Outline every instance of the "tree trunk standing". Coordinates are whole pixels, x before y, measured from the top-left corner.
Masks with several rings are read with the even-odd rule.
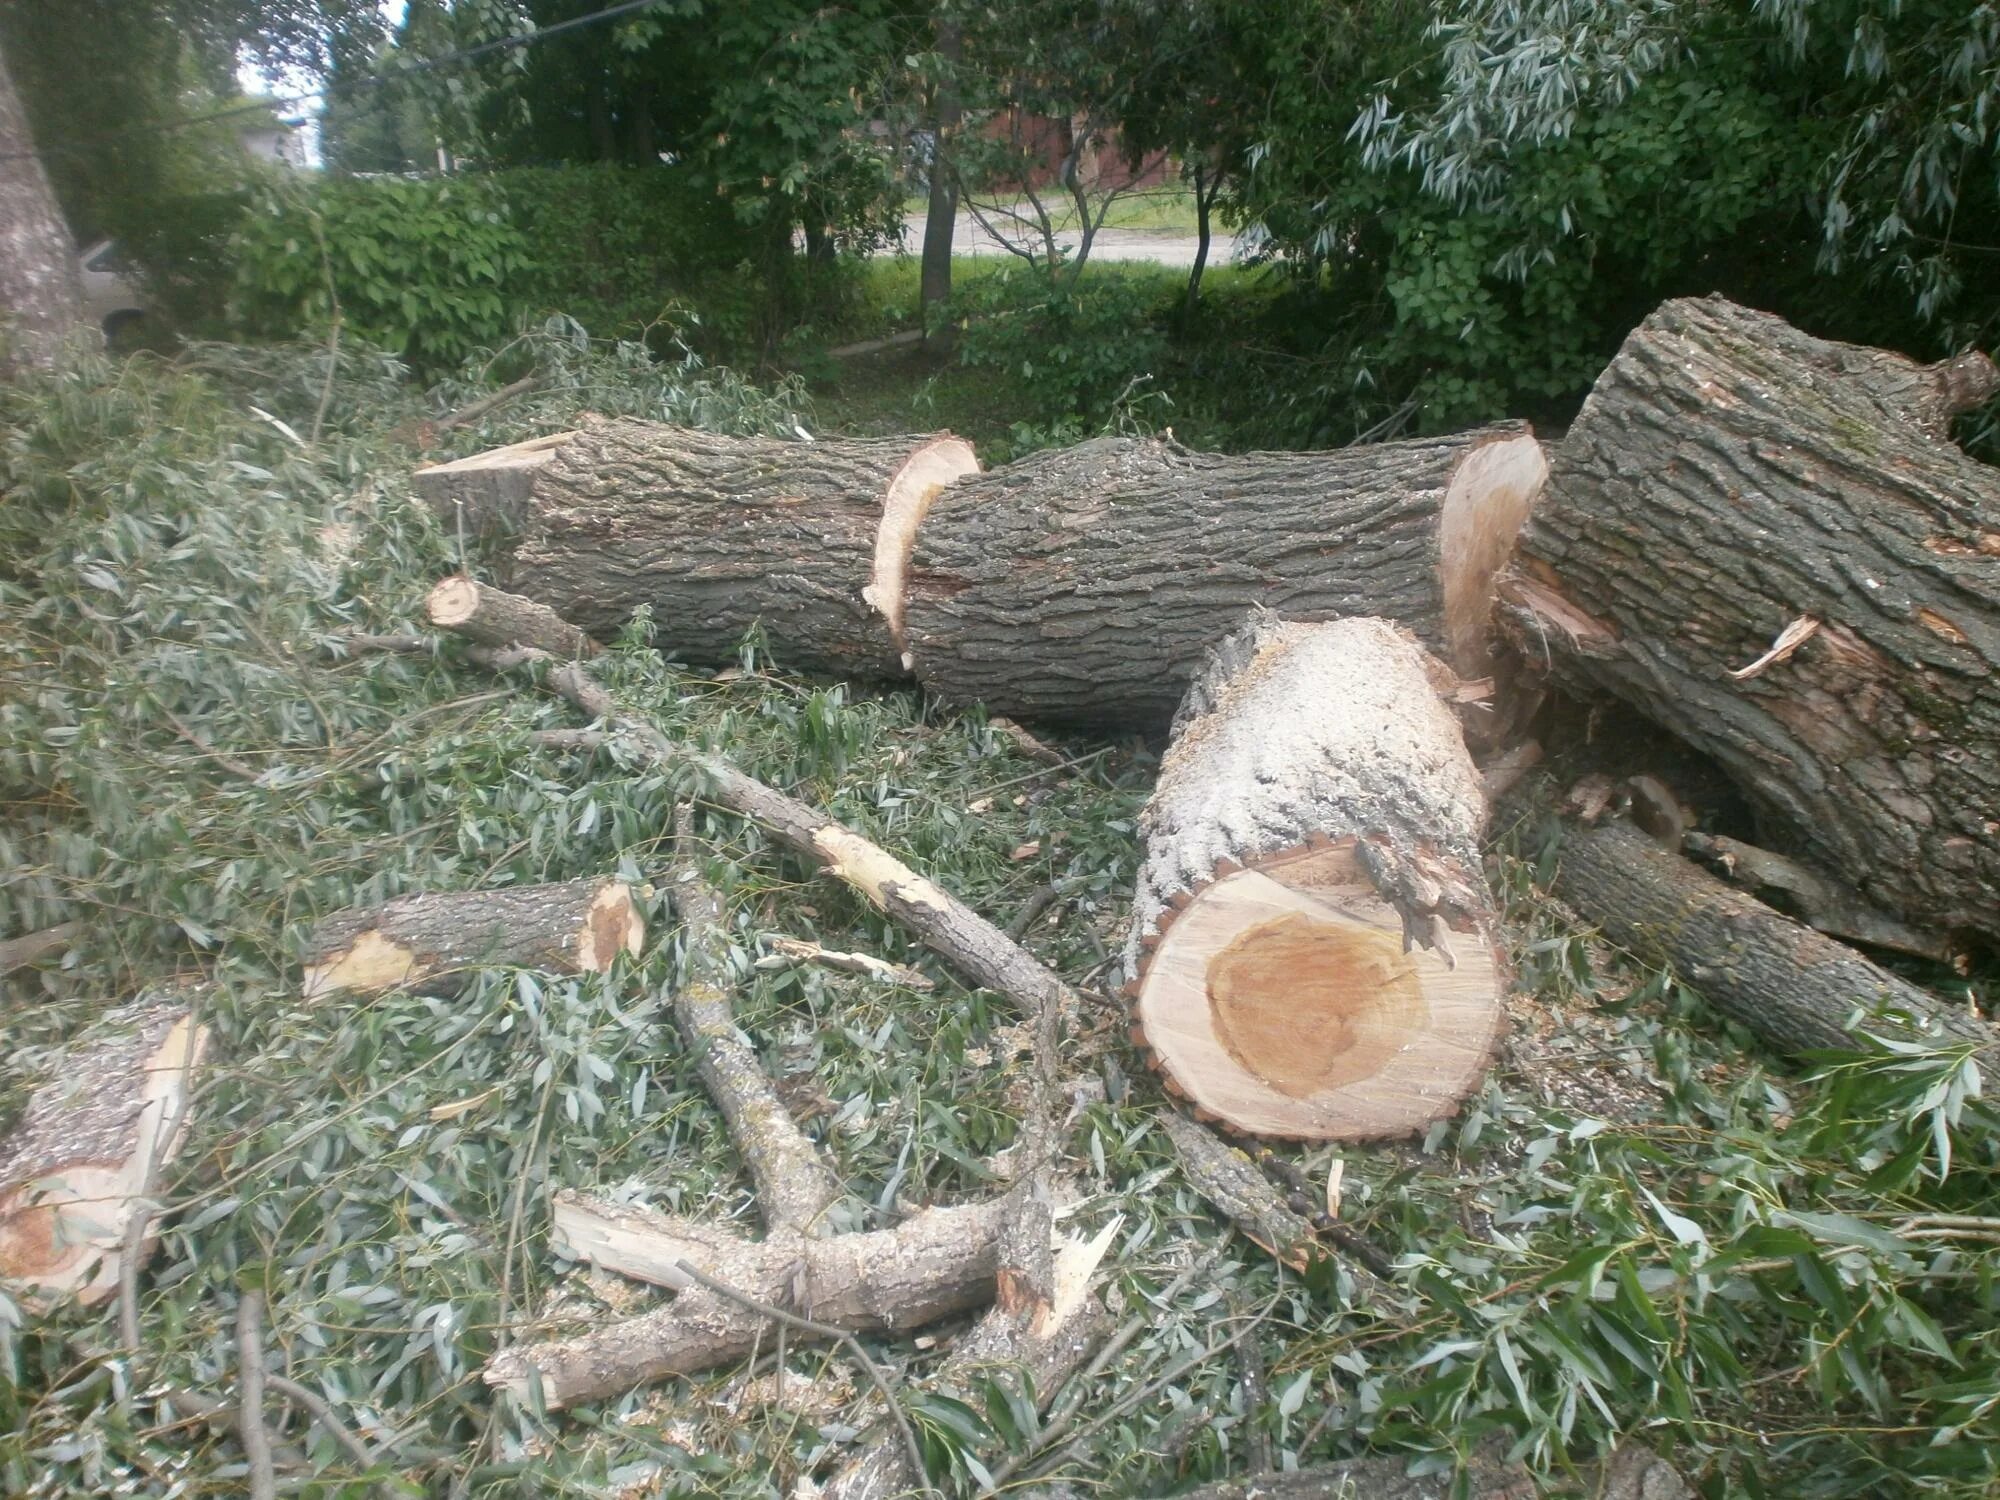
[[[952,156],[962,113],[956,71],[962,55],[962,31],[957,22],[938,20],[936,30],[936,51],[942,62],[934,100],[932,127],[933,148],[928,171],[928,201],[921,258],[920,303],[927,347],[936,352],[948,352],[952,342],[951,330],[941,313],[952,292],[952,257],[958,199],[956,171]]]
[[[0,379],[18,369],[52,364],[62,343],[84,326],[80,274],[72,243],[34,143],[26,113],[0,55]]]
[[[1486,1072],[1499,1039],[1505,984],[1478,844],[1486,812],[1481,784],[1436,680],[1451,677],[1406,633],[1376,618],[1304,626],[1264,616],[1220,644],[1194,679],[1139,828],[1145,849],[1124,960],[1138,1030],[1171,1087],[1209,1115],[1250,1133],[1301,1139],[1363,1140],[1408,1134],[1449,1113]]]
[[[1183,322],[1191,327],[1198,310],[1201,284],[1212,243],[1212,208],[1220,183],[1219,174],[1210,174],[1205,163],[1198,157],[1192,164],[1194,193],[1197,216],[1197,247],[1187,286]]]
[[[1805,928],[1663,847],[1630,823],[1611,823],[1595,828],[1572,827],[1564,835],[1552,891],[1616,942],[1649,963],[1669,966],[1715,1008],[1787,1054],[1857,1046],[1848,1025],[1858,1014],[1860,1030],[1939,1046],[1968,1040],[1980,1046],[1990,1069],[1996,1037],[1991,1029],[1822,934]],[[1911,1017],[1917,1024],[1865,1014],[1878,1009]]]
[[[1260,606],[1301,621],[1380,615],[1412,629],[1469,679],[1491,673],[1488,632],[1492,584],[1546,472],[1539,444],[1519,426],[1497,426],[1455,436],[1326,452],[1225,455],[1192,452],[1170,441],[1101,438],[960,480],[940,495],[918,533],[907,576],[904,628],[914,669],[925,685],[952,703],[984,702],[993,714],[1129,730],[1164,728],[1206,652]]]
[[[1627,339],[1553,457],[1550,476],[1502,595],[1521,652],[1569,686],[1614,694],[1717,760],[1769,818],[1878,906],[1915,925],[2000,934],[2000,471],[1963,455],[1946,436],[1950,417],[1990,396],[2000,377],[1982,354],[1924,368],[1896,355],[1812,339],[1776,318],[1715,298],[1668,302]]]

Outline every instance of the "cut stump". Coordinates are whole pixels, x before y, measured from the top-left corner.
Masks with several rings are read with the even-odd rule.
[[[206,1050],[208,1036],[181,999],[162,997],[127,1008],[69,1052],[55,1076],[36,1091],[11,1135],[0,1146],[0,1279],[49,1297],[73,1294],[85,1305],[101,1302],[117,1288],[124,1243],[138,1204],[155,1173],[175,1158],[187,1134],[190,1077]],[[148,1258],[157,1239],[143,1235],[139,1255]]]
[[[645,925],[634,905],[630,888],[620,881],[583,879],[563,883],[486,891],[410,894],[373,908],[335,914],[320,921],[307,938],[302,994],[309,1000],[342,991],[369,993],[430,983],[460,970],[483,965],[516,965],[564,975],[602,972],[622,953],[639,953]]]
[[[1449,1113],[1486,1072],[1501,1032],[1504,977],[1477,843],[1486,813],[1479,779],[1437,686],[1450,675],[1406,633],[1379,619],[1305,625],[1260,619],[1221,644],[1192,685],[1140,828],[1146,849],[1125,957],[1138,1032],[1169,1084],[1204,1116],[1249,1133],[1289,1138],[1359,1140],[1408,1134]]]
[[[983,702],[993,714],[1128,730],[1165,728],[1207,651],[1259,606],[1298,620],[1383,616],[1413,630],[1467,679],[1489,676],[1492,587],[1548,471],[1541,445],[1515,423],[1446,437],[1312,453],[1199,454],[1169,440],[1106,438],[1036,455],[954,484],[933,506],[910,560],[905,630],[915,671],[926,686],[953,703]]]
[[[1946,435],[1950,418],[2000,390],[2000,372],[1980,353],[1925,367],[1889,353],[1814,339],[1775,317],[1710,298],[1667,302],[1634,331],[1600,379],[1552,459],[1550,479],[1502,588],[1502,612],[1524,656],[1573,689],[1615,695],[1717,761],[1793,847],[1855,888],[1873,905],[1917,927],[2000,935],[2000,470],[1963,454]]]

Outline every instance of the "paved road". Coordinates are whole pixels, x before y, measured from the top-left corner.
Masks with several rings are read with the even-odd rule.
[[[1168,230],[1103,229],[1095,236],[1090,253],[1093,260],[1150,262],[1184,268],[1193,266],[1198,244],[1195,237]],[[961,214],[955,224],[953,253],[961,255],[1002,255],[1010,253],[969,214]],[[1224,230],[1213,237],[1208,262],[1210,266],[1226,264],[1235,258],[1238,242]],[[924,220],[921,214],[905,218],[905,248],[915,255],[922,245]],[[1058,243],[1074,248],[1081,237],[1074,231],[1058,235]]]

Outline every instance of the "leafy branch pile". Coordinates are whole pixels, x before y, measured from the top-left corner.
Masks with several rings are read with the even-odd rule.
[[[641,1305],[654,1294],[565,1264],[548,1247],[549,1194],[566,1186],[724,1224],[755,1216],[740,1164],[670,1022],[683,957],[665,900],[647,895],[650,939],[638,958],[580,980],[480,969],[454,995],[300,998],[298,957],[315,918],[397,895],[609,875],[664,890],[673,805],[691,797],[725,909],[736,1017],[843,1179],[842,1229],[880,1228],[923,1206],[990,1197],[1017,1142],[1025,1020],[989,992],[967,988],[888,920],[710,803],[696,778],[601,753],[585,765],[530,738],[575,717],[438,651],[352,656],[348,635],[406,631],[428,586],[464,559],[407,490],[408,436],[503,380],[535,383],[441,439],[463,452],[562,426],[584,408],[756,433],[811,423],[797,400],[553,325],[421,395],[365,351],[199,349],[178,365],[89,363],[1,393],[0,931],[83,925],[68,958],[7,977],[5,1099],[11,1114],[72,1039],[111,1006],[201,972],[213,1042],[185,1149],[158,1187],[163,1248],[138,1280],[139,1347],[124,1348],[116,1310],[0,1304],[0,1474],[11,1494],[242,1494],[246,1459],[227,1426],[188,1421],[167,1390],[237,1400],[240,1299],[264,1297],[268,1367],[318,1396],[375,1457],[366,1471],[303,1406],[270,1401],[276,1437],[304,1452],[301,1494],[771,1494],[826,1470],[881,1413],[843,1351],[786,1350],[783,1385],[735,1370],[553,1415],[493,1396],[479,1372],[499,1349]],[[1041,1413],[998,1371],[962,1402],[930,1385],[953,1339],[875,1344],[940,1490],[1050,1476],[1132,1493],[1377,1449],[1446,1470],[1494,1441],[1558,1490],[1622,1437],[1659,1449],[1711,1494],[1989,1493],[2000,1448],[2000,1125],[1963,1050],[1823,1057],[1806,1077],[1766,1066],[1678,984],[1616,964],[1535,893],[1553,852],[1527,817],[1492,854],[1524,990],[1506,1063],[1470,1109],[1416,1143],[1357,1151],[1344,1164],[1342,1220],[1394,1261],[1387,1278],[1337,1255],[1292,1272],[1231,1230],[1187,1182],[1159,1121],[1160,1098],[1121,1046],[1085,1037],[1063,1055],[1060,1151],[1085,1192],[1070,1228],[1113,1231],[1107,1301],[1127,1340]],[[640,621],[593,669],[625,711],[826,809],[1002,923],[1037,906],[1025,941],[1073,983],[1096,983],[1129,899],[1149,758],[1128,746],[1082,746],[1052,767],[1000,729],[907,692],[868,697],[787,677],[752,638],[735,670],[697,676],[658,659]],[[918,967],[931,991],[787,963],[770,939],[801,938]],[[1333,1163],[1317,1151],[1297,1163],[1322,1184]]]

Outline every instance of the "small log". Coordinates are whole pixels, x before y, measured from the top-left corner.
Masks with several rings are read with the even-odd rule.
[[[318,923],[305,941],[303,995],[312,1000],[341,991],[370,993],[427,983],[468,968],[486,965],[515,965],[560,974],[586,974],[607,970],[619,953],[639,953],[645,925],[624,882],[582,879],[555,884],[484,891],[409,894],[374,908],[333,914]]]
[[[684,971],[673,993],[673,1009],[680,1031],[750,1173],[767,1227],[773,1232],[822,1233],[822,1216],[842,1195],[840,1182],[785,1108],[753,1051],[736,1027],[730,1000],[730,949],[719,897],[701,875],[698,848],[686,832],[687,809],[678,809],[672,904],[682,923]]]
[[[613,1396],[647,1382],[735,1363],[775,1337],[771,1322],[696,1284],[674,1269],[681,1261],[748,1296],[850,1332],[901,1332],[983,1304],[993,1297],[999,1238],[1014,1208],[1005,1197],[960,1207],[926,1209],[892,1229],[814,1239],[787,1234],[759,1243],[675,1216],[600,1204],[569,1194],[558,1197],[557,1243],[593,1263],[679,1290],[673,1301],[654,1311],[571,1338],[515,1347],[496,1355],[483,1374],[487,1384],[524,1396],[536,1378],[551,1409]]]
[[[1851,890],[1788,857],[1724,836],[1689,831],[1682,836],[1682,848],[1731,883],[1829,936],[1881,950],[1905,953],[1948,964],[1958,957],[1949,943],[1937,934],[1921,932],[1872,907]]]
[[[1245,1155],[1222,1142],[1210,1130],[1168,1109],[1155,1117],[1173,1145],[1189,1183],[1260,1248],[1290,1268],[1301,1271],[1325,1252],[1315,1237],[1313,1226],[1285,1203],[1277,1189]]]
[[[0,942],[0,976],[33,964],[44,957],[71,947],[82,930],[79,923],[68,922]]]
[[[979,467],[969,443],[951,436],[796,441],[729,437],[632,420],[599,421],[528,452],[519,446],[418,473],[414,482],[440,506],[462,505],[495,528],[519,533],[502,581],[595,636],[613,635],[640,605],[650,606],[659,648],[692,663],[715,665],[735,660],[743,636],[757,625],[788,665],[846,676],[901,675],[903,571],[918,526],[943,486]]]
[[[598,653],[596,642],[540,603],[480,583],[462,574],[439,581],[426,598],[426,614],[433,625],[487,647],[530,646],[560,658],[587,658]]]
[[[107,1019],[104,1027],[72,1049],[53,1078],[38,1088],[11,1134],[0,1146],[0,1278],[49,1297],[73,1295],[86,1306],[100,1303],[117,1289],[128,1228],[157,1170],[174,1159],[186,1139],[191,1075],[207,1051],[208,1035],[182,999],[165,997],[141,1002]],[[150,1232],[140,1236],[139,1261],[150,1258],[158,1237]]]
[[[1190,689],[1140,828],[1146,850],[1124,959],[1139,1033],[1171,1087],[1213,1118],[1250,1133],[1294,1138],[1358,1140],[1408,1134],[1451,1112],[1487,1071],[1500,1036],[1505,977],[1478,848],[1486,804],[1456,722],[1437,694],[1442,668],[1406,633],[1378,619],[1302,626],[1262,617],[1220,644]]]
[[[1208,650],[1259,606],[1302,621],[1381,615],[1409,627],[1468,679],[1489,675],[1492,586],[1547,470],[1539,443],[1519,424],[1452,436],[1315,453],[1198,454],[1168,440],[1105,438],[1039,454],[951,485],[931,509],[910,560],[905,634],[919,680],[949,702],[982,702],[995,714],[1124,730],[1164,728]]]
[[[1936,365],[1810,337],[1777,318],[1713,298],[1666,302],[1625,341],[1554,454],[1549,482],[1502,587],[1503,613],[1522,653],[1570,689],[1617,696],[1720,763],[1765,817],[1791,832],[1800,853],[1854,887],[1868,902],[1917,928],[2000,933],[2000,471],[1952,445],[1948,421],[2000,390],[2000,370],[1976,352]]]
[[[1980,1046],[1982,1066],[1992,1069],[1995,1037],[1991,1028],[1837,943],[1729,886],[1627,823],[1610,822],[1594,828],[1570,827],[1564,835],[1552,891],[1612,940],[1648,963],[1669,966],[1715,1008],[1786,1054],[1857,1047],[1851,1027],[1935,1046],[1972,1042]]]

